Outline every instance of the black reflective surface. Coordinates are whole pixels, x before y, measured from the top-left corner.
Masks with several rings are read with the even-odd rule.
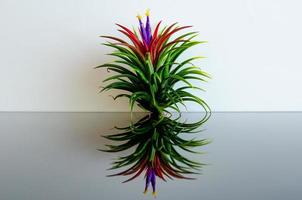
[[[131,119],[129,113],[0,113],[0,199],[9,200],[21,199],[25,200],[56,199],[60,200],[95,199],[109,200],[124,199],[153,199],[149,195],[145,197],[142,193],[144,185],[143,176],[129,183],[121,184],[123,177],[106,178],[110,163],[117,155],[97,151],[96,149],[104,147],[105,141],[99,134],[110,132],[115,125],[127,125]],[[301,158],[302,146],[302,113],[286,113],[214,113],[198,137],[211,139],[212,143],[201,148],[206,154],[194,155],[194,159],[210,164],[202,170],[203,174],[195,181],[187,180],[177,180],[165,182],[158,181],[158,194],[157,199],[192,199],[217,200],[275,199],[287,199],[298,200],[302,199],[302,162]],[[201,113],[185,113],[184,117],[192,121],[200,119]],[[140,117],[143,113],[135,113],[136,117]]]

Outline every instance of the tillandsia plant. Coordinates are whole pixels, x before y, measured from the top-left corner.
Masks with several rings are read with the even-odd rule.
[[[110,40],[103,44],[116,50],[109,54],[117,58],[114,62],[101,65],[95,68],[107,68],[107,70],[116,72],[114,75],[104,80],[104,82],[111,81],[100,91],[105,91],[113,89],[117,89],[123,92],[114,97],[114,100],[124,96],[129,99],[129,103],[131,114],[133,110],[135,103],[144,110],[149,112],[150,114],[135,123],[131,123],[128,127],[118,129],[124,131],[121,133],[103,136],[114,141],[125,142],[119,145],[107,145],[109,149],[103,151],[112,152],[117,152],[126,150],[131,148],[135,148],[134,152],[128,156],[120,157],[113,165],[112,169],[122,168],[128,166],[129,168],[119,173],[114,174],[110,176],[123,175],[132,175],[126,182],[134,179],[144,172],[146,181],[145,189],[144,193],[146,193],[151,182],[153,190],[153,195],[156,195],[155,187],[156,177],[166,180],[166,178],[179,178],[192,179],[185,174],[194,174],[204,164],[184,158],[176,149],[181,149],[187,151],[192,152],[191,147],[201,146],[207,144],[208,140],[195,140],[197,139],[186,140],[180,137],[180,133],[194,133],[195,130],[207,121],[210,115],[210,108],[203,99],[191,93],[192,90],[203,90],[202,88],[192,85],[189,80],[194,80],[205,82],[211,77],[192,62],[203,57],[191,57],[181,60],[181,55],[187,50],[194,46],[206,42],[204,41],[196,41],[197,32],[192,31],[177,35],[182,30],[191,28],[191,26],[179,26],[175,23],[160,29],[161,22],[157,23],[153,31],[151,29],[149,10],[146,11],[146,23],[143,24],[141,15],[137,16],[139,23],[138,34],[135,29],[131,30],[122,25],[118,24],[119,31],[127,37],[127,41],[118,37],[108,36],[101,36]],[[193,123],[188,123],[180,122],[179,118],[173,119],[168,116],[171,110],[176,111],[181,116],[180,105],[185,106],[185,102],[193,102],[199,104],[204,110],[205,115],[200,121]]]

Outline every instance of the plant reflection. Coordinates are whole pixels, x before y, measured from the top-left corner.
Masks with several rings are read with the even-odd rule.
[[[196,122],[185,122],[181,116],[176,117],[150,114],[143,117],[137,121],[132,123],[126,127],[115,127],[121,132],[116,134],[112,134],[104,136],[107,139],[123,143],[116,145],[106,145],[109,149],[101,151],[112,152],[118,152],[130,149],[134,150],[128,155],[120,157],[113,164],[112,169],[127,167],[127,169],[108,176],[116,176],[120,175],[125,176],[131,176],[123,182],[131,181],[143,173],[145,174],[145,188],[144,193],[146,194],[149,186],[151,183],[153,196],[156,196],[156,176],[163,180],[176,178],[185,179],[193,179],[195,178],[188,175],[198,174],[204,164],[185,157],[181,152],[186,151],[192,153],[199,153],[198,151],[194,151],[193,148],[203,146],[209,143],[209,140],[205,139],[198,139],[190,137],[199,133],[202,126],[210,117],[210,113],[206,112],[202,119]],[[188,139],[183,136],[190,135]]]

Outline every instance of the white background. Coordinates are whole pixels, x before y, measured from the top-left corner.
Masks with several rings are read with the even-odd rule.
[[[49,1],[33,0],[22,1],[12,0],[0,0],[0,110],[5,111],[128,111],[128,105],[126,100],[113,101],[109,93],[97,94],[99,84],[109,74],[104,70],[94,70],[93,67],[113,59],[104,55],[111,50],[100,45],[104,40],[97,36],[104,34],[119,35],[113,23],[117,22],[130,26],[138,26],[135,16],[139,12],[143,14],[146,8],[151,8],[152,24],[162,19],[165,25],[176,21],[183,25],[194,25],[194,29],[200,32],[200,39],[209,41],[208,44],[195,48],[189,54],[208,56],[200,63],[214,78],[207,84],[203,86],[208,92],[200,94],[210,105],[214,111],[293,111],[302,110],[302,96],[300,90],[302,83],[301,75],[302,71],[301,47],[302,43],[301,9],[302,3],[297,0],[218,0],[198,1],[188,0],[184,1],[168,0],[164,1],[154,0],[150,1],[120,0],[53,0]],[[199,107],[190,104],[189,111],[198,111]]]

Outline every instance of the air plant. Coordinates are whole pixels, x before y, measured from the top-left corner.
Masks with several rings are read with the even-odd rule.
[[[131,123],[128,127],[117,129],[125,131],[121,133],[104,136],[108,139],[125,143],[118,145],[107,145],[109,149],[103,151],[112,152],[117,152],[126,150],[131,148],[135,148],[134,152],[128,156],[120,157],[118,161],[114,162],[112,169],[117,169],[123,167],[129,166],[128,169],[109,176],[124,175],[134,175],[124,182],[126,182],[134,179],[144,172],[146,181],[145,189],[144,193],[146,193],[149,185],[151,184],[153,189],[153,195],[156,195],[155,187],[156,177],[166,180],[166,178],[177,178],[192,179],[185,174],[194,174],[204,164],[187,159],[178,152],[177,148],[187,151],[192,152],[191,147],[201,146],[207,144],[208,140],[195,140],[197,139],[186,140],[179,137],[180,133],[191,133],[207,121],[210,115],[210,108],[202,98],[191,93],[192,90],[203,90],[202,88],[193,85],[189,80],[194,80],[205,82],[211,77],[192,62],[203,57],[192,57],[181,60],[181,55],[187,50],[194,46],[206,42],[194,40],[198,33],[193,31],[176,35],[183,30],[191,28],[191,26],[179,26],[175,23],[160,29],[161,21],[157,24],[152,32],[150,23],[149,10],[146,11],[146,25],[142,21],[142,17],[138,15],[139,26],[138,31],[129,29],[123,25],[117,24],[119,31],[127,37],[127,41],[118,37],[108,36],[100,36],[110,40],[103,44],[116,50],[109,54],[117,58],[114,62],[101,65],[95,68],[107,68],[107,70],[116,72],[114,75],[102,81],[104,82],[111,81],[100,91],[105,91],[113,89],[117,89],[122,92],[113,98],[116,99],[124,97],[129,98],[129,106],[132,114],[135,103],[150,114],[135,123]],[[193,123],[185,123],[167,116],[173,110],[181,115],[180,105],[185,106],[185,102],[193,102],[198,104],[204,109],[205,113],[204,117],[200,121]]]

